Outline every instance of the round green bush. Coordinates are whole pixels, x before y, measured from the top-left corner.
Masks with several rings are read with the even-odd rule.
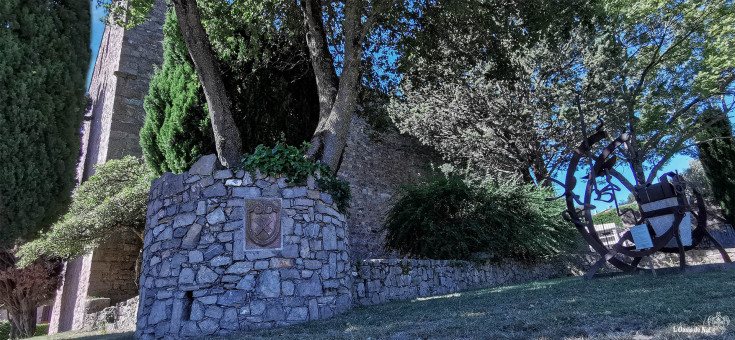
[[[405,255],[436,259],[470,259],[479,253],[489,254],[491,259],[497,261],[508,259],[532,262],[547,256],[557,254],[574,244],[576,232],[571,224],[563,220],[561,213],[565,208],[561,200],[549,201],[544,200],[555,195],[549,190],[511,183],[484,182],[470,186],[463,178],[456,176],[444,177],[432,177],[420,184],[403,187],[399,198],[388,213],[384,227],[387,231],[386,242],[387,246]]]

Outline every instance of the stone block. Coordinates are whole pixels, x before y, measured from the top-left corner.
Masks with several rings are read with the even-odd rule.
[[[163,300],[156,300],[151,307],[147,322],[148,322],[148,325],[153,325],[157,324],[163,320],[167,319],[166,306],[166,302]]]
[[[274,302],[276,303],[266,303],[266,310],[264,314],[264,321],[281,321],[285,319],[285,313],[283,308],[280,303]]]
[[[196,219],[196,214],[192,212],[187,213],[175,215],[173,228],[175,229],[184,226],[188,226],[192,224]]]
[[[274,298],[280,296],[281,290],[281,282],[280,275],[279,271],[275,270],[264,270],[259,276],[257,282],[256,288],[256,292],[261,296],[267,298]]]
[[[228,267],[228,268],[225,273],[230,274],[247,274],[253,267],[253,263],[251,262],[237,262]]]
[[[209,246],[205,252],[204,253],[204,259],[208,261],[215,257],[220,255],[224,253],[224,248],[222,245],[218,244],[214,244],[210,246]]]
[[[218,304],[224,306],[233,306],[239,304],[243,302],[243,297],[242,292],[233,290],[228,290],[218,298]]]
[[[232,258],[228,256],[217,256],[210,260],[210,265],[214,267],[229,266],[232,262]]]
[[[234,187],[232,190],[232,196],[242,198],[257,198],[261,196],[261,189],[260,189],[256,187]]]
[[[194,163],[189,171],[189,174],[195,175],[210,176],[219,164],[219,163],[215,154],[206,155],[201,157],[198,161]]]
[[[223,313],[223,309],[220,307],[215,305],[211,305],[206,308],[204,316],[218,319],[222,317]]]
[[[236,287],[237,289],[247,291],[253,291],[255,286],[255,279],[254,275],[248,275],[243,278],[243,279],[239,281]]]
[[[302,297],[315,297],[323,295],[321,282],[317,276],[313,276],[308,280],[304,280],[301,282],[297,283],[296,288],[296,295]]]
[[[203,261],[203,255],[201,251],[197,250],[193,250],[189,252],[188,257],[190,263],[198,263]]]
[[[221,170],[215,171],[213,177],[216,179],[223,179],[232,178],[233,176],[233,174],[231,170],[227,169],[223,170]]]
[[[201,333],[205,335],[210,335],[215,333],[219,328],[219,320],[210,319],[206,319],[206,320],[199,322],[199,328],[201,329]]]
[[[332,225],[327,225],[322,229],[323,245],[323,250],[337,250],[337,237],[335,227]]]
[[[178,281],[179,284],[190,284],[194,283],[195,277],[194,271],[190,268],[183,268],[179,276]]]
[[[227,195],[227,191],[225,187],[221,182],[218,182],[204,189],[203,194],[206,198],[222,197]]]
[[[289,312],[286,319],[288,321],[304,321],[308,319],[308,309],[305,307],[293,307]]]
[[[197,273],[197,275],[196,280],[198,284],[210,284],[216,281],[218,277],[217,273],[216,273],[210,269],[202,265]]]
[[[217,208],[217,209],[210,213],[206,216],[207,222],[211,225],[217,224],[225,221],[225,216],[223,211],[222,208]]]
[[[225,310],[224,315],[220,321],[220,326],[222,329],[233,330],[238,330],[239,328],[238,316],[237,309],[233,308],[229,308]]]
[[[198,244],[200,240],[200,234],[202,226],[198,224],[192,224],[186,234],[182,240],[182,245],[181,243],[182,248],[186,249],[190,249],[195,248]]]

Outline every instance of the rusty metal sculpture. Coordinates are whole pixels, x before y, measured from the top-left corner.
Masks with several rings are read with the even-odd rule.
[[[627,143],[629,138],[627,134],[622,135],[606,146],[598,156],[593,156],[593,146],[603,140],[607,135],[601,130],[588,137],[585,137],[572,156],[564,183],[554,180],[564,188],[564,193],[555,199],[564,197],[568,208],[563,214],[565,219],[574,224],[585,240],[601,257],[585,275],[586,279],[594,276],[606,262],[625,272],[636,271],[642,259],[659,251],[679,254],[679,262],[682,269],[686,266],[685,251],[694,248],[706,237],[710,239],[714,245],[720,252],[725,262],[731,262],[727,253],[706,229],[707,215],[704,201],[699,193],[695,191],[696,207],[695,211],[684,193],[685,183],[678,174],[668,173],[662,176],[659,183],[635,186],[634,194],[640,209],[640,214],[628,208],[621,213],[618,207],[615,193],[621,189],[613,183],[611,173],[617,160],[615,152],[618,147]],[[650,239],[635,238],[630,229],[624,232],[617,243],[611,246],[602,242],[592,220],[593,196],[595,201],[610,203],[614,202],[618,215],[633,214],[636,221],[636,235],[644,235]],[[573,192],[578,182],[575,175],[583,158],[589,159],[590,166],[583,200]],[[696,218],[696,229],[691,230],[690,214]],[[690,233],[680,232],[683,226],[689,226]]]

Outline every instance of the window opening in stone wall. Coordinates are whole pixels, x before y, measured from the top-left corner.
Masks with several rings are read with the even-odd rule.
[[[182,319],[185,321],[189,321],[191,318],[191,314],[193,299],[193,292],[191,291],[186,291],[183,298],[182,305]]]

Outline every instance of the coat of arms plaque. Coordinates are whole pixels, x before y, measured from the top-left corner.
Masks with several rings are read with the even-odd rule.
[[[277,199],[252,199],[246,201],[245,207],[246,211],[245,224],[246,243],[245,247],[247,250],[264,249],[274,249],[281,248],[281,202]]]

